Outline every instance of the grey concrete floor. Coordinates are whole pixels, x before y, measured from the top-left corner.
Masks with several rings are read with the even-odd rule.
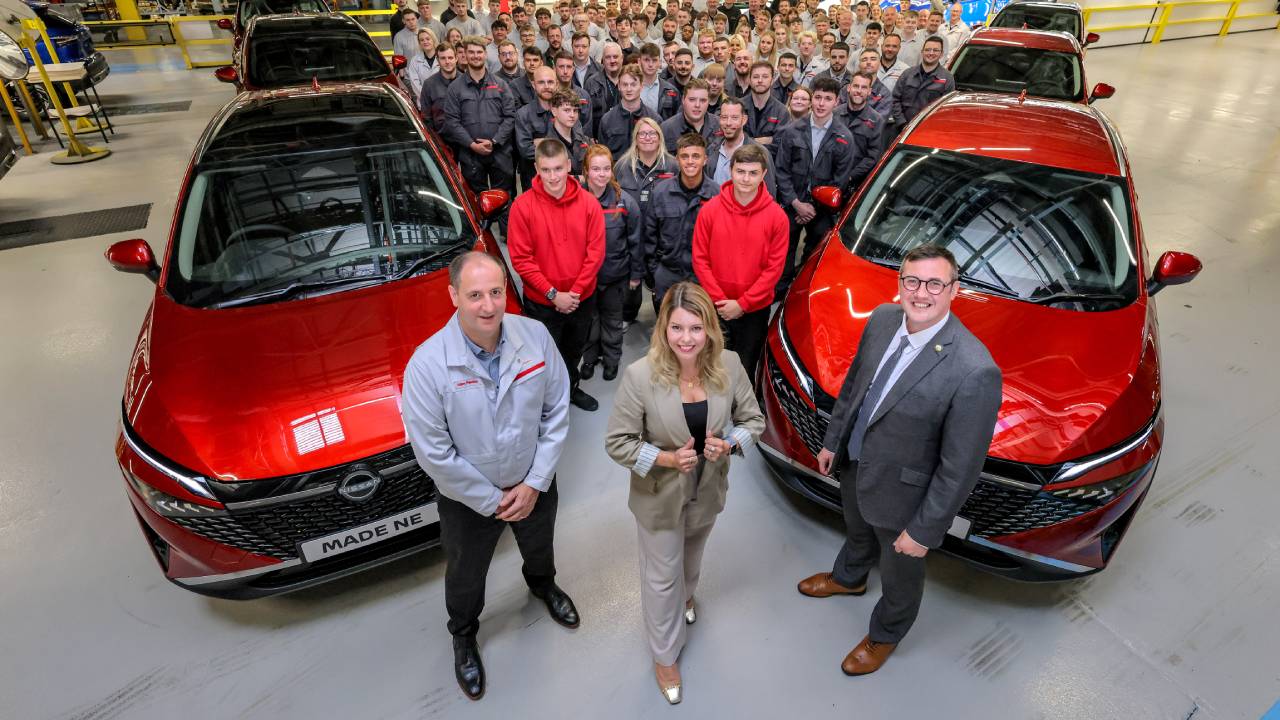
[[[1089,77],[1120,89],[1104,106],[1127,140],[1150,248],[1195,251],[1207,266],[1200,279],[1160,294],[1167,434],[1163,461],[1151,494],[1109,570],[1081,582],[1034,587],[992,578],[947,557],[931,555],[925,605],[916,629],[880,673],[856,680],[841,675],[838,662],[863,634],[878,587],[861,599],[810,600],[795,593],[796,580],[829,566],[841,536],[838,520],[781,490],[755,453],[734,466],[729,504],[712,536],[699,595],[700,618],[683,657],[686,702],[669,708],[658,695],[641,632],[633,523],[625,505],[625,473],[605,458],[601,440],[613,389],[598,378],[586,384],[604,405],[596,415],[574,411],[572,437],[564,457],[557,543],[561,584],[576,598],[585,620],[575,633],[556,626],[522,586],[514,544],[504,539],[492,569],[481,637],[490,690],[481,703],[466,701],[453,683],[442,593],[442,556],[434,551],[310,591],[248,603],[210,600],[164,582],[130,514],[112,452],[124,370],[152,288],[143,278],[115,274],[100,256],[109,241],[141,235],[158,248],[165,243],[178,185],[195,141],[213,111],[231,95],[205,71],[146,71],[118,52],[103,92],[108,102],[194,100],[189,112],[121,117],[113,157],[84,167],[53,167],[45,154],[23,159],[0,185],[0,221],[154,202],[146,231],[0,251],[0,403],[0,718],[174,718],[679,717],[1259,718],[1280,698],[1280,624],[1274,619],[1280,594],[1280,476],[1267,453],[1280,434],[1280,394],[1274,369],[1280,270],[1280,43],[1275,32],[1091,51]],[[642,352],[645,328],[627,336],[628,358]]]

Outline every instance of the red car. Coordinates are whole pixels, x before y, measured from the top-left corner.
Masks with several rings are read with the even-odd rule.
[[[333,11],[327,0],[243,0],[237,3],[233,18],[222,18],[217,21],[217,25],[220,29],[230,31],[233,36],[233,56],[239,53],[242,43],[245,30],[252,19],[261,15],[300,13],[328,13]]]
[[[242,93],[219,112],[199,141],[181,191],[167,248],[159,263],[144,240],[128,240],[111,246],[106,257],[117,270],[145,274],[157,283],[126,377],[116,452],[127,492],[145,538],[166,577],[186,589],[219,597],[248,598],[283,592],[325,581],[431,546],[438,541],[434,488],[408,447],[399,408],[403,372],[412,351],[452,316],[446,265],[460,253],[475,247],[502,258],[483,218],[505,205],[507,193],[489,190],[474,197],[401,93],[380,83]],[[515,288],[508,287],[509,311],[519,311]]]
[[[1032,29],[1065,32],[1074,37],[1082,47],[1098,42],[1100,37],[1097,33],[1086,31],[1082,8],[1077,3],[1058,0],[1019,0],[1005,5],[991,21],[990,27]]]
[[[406,57],[394,55],[389,64],[363,26],[342,13],[312,14],[259,15],[249,21],[243,33],[243,43],[233,56],[233,65],[219,67],[213,74],[221,81],[234,84],[241,90],[257,90],[335,82],[381,82],[401,88],[397,73],[407,65]]]
[[[1003,373],[1003,401],[981,479],[961,510],[943,549],[995,573],[1026,580],[1066,579],[1105,568],[1153,480],[1163,439],[1158,322],[1151,296],[1163,286],[1190,281],[1201,268],[1197,258],[1172,251],[1153,261],[1145,244],[1124,147],[1107,118],[1090,106],[1001,95],[952,93],[933,105],[907,126],[847,209],[827,242],[803,268],[772,325],[756,383],[769,422],[760,446],[776,473],[791,488],[829,508],[840,508],[837,481],[818,473],[816,461],[830,413],[868,317],[876,306],[897,300],[899,262],[908,249],[927,241],[947,246],[958,258],[962,288],[951,309],[988,348]],[[839,205],[830,188],[815,195]]]
[[[987,91],[1018,94],[1024,92],[1031,96],[1085,103],[1112,97],[1115,91],[1114,87],[1100,83],[1086,94],[1087,84],[1084,68],[1084,54],[1078,42],[1069,34],[1062,32],[998,28],[979,28],[956,52],[949,67],[959,91]]]

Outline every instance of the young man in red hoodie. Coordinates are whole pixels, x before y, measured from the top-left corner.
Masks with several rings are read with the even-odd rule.
[[[598,273],[605,256],[605,226],[600,203],[570,177],[570,160],[564,143],[553,137],[538,141],[534,156],[536,175],[529,190],[517,197],[510,209],[507,244],[513,268],[522,280],[526,315],[539,320],[546,325],[569,370],[571,404],[587,411],[596,411],[599,402],[579,388],[579,365],[596,312],[595,294]]]
[[[731,180],[723,184],[719,195],[705,204],[697,218],[693,236],[693,266],[698,281],[714,301],[726,335],[726,348],[737,352],[746,369],[753,373],[764,344],[774,289],[782,274],[788,250],[789,222],[786,214],[763,187],[768,161],[767,152],[759,145],[743,145],[732,154],[730,164]]]

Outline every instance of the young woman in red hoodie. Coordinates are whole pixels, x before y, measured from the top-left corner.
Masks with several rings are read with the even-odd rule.
[[[703,206],[696,222],[693,237],[693,268],[698,281],[714,301],[726,338],[726,348],[736,351],[748,372],[753,373],[764,344],[774,289],[782,273],[788,248],[789,224],[785,213],[763,186],[767,165],[766,151],[760,145],[744,145],[733,153],[730,165],[732,179],[722,185],[720,194]]]

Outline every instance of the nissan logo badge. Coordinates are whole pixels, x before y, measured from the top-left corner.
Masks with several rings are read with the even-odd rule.
[[[382,479],[380,475],[368,469],[358,469],[345,476],[340,482],[337,489],[339,495],[352,503],[361,503],[370,499],[380,486]]]

